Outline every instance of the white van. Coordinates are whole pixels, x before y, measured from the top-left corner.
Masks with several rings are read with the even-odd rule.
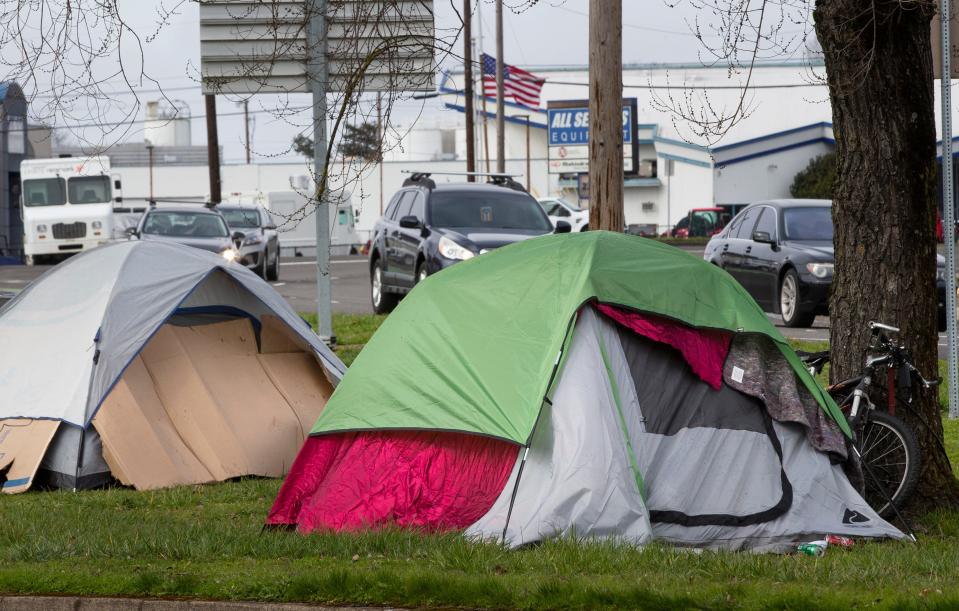
[[[114,213],[114,191],[119,191],[120,183],[110,176],[110,163],[107,157],[34,159],[22,161],[20,168],[21,188],[21,214],[24,230],[24,251],[28,266],[36,263],[39,259],[60,258],[104,244],[113,237]]]

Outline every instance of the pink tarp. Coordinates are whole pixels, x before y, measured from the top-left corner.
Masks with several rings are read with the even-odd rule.
[[[629,311],[604,304],[597,304],[597,309],[604,315],[639,334],[655,341],[667,344],[680,351],[692,370],[704,381],[717,390],[721,388],[723,377],[723,368],[733,335],[724,331],[704,329],[695,329],[662,317]]]
[[[461,433],[430,431],[375,431],[310,436],[294,462],[267,519],[270,525],[296,525],[302,533],[317,530],[349,531],[391,525],[420,528],[431,531],[464,529],[485,514],[502,491],[513,467],[518,451],[517,445],[500,440]]]

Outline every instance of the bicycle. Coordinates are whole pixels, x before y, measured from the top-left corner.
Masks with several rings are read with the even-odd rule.
[[[865,473],[862,492],[865,500],[885,519],[896,515],[914,491],[921,468],[921,453],[915,432],[896,415],[897,406],[912,410],[912,383],[918,380],[926,389],[941,384],[941,379],[926,380],[912,363],[909,351],[888,336],[900,333],[899,328],[870,321],[871,339],[862,375],[830,385],[826,389],[842,410],[854,434],[853,445]],[[799,356],[813,375],[819,374],[830,359],[828,351],[812,353],[798,351]],[[884,368],[886,377],[885,382],[888,396],[884,410],[878,409],[867,393]]]

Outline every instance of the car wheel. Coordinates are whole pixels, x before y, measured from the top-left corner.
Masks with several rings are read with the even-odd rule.
[[[374,263],[371,273],[371,301],[374,313],[379,314],[386,314],[392,311],[396,305],[399,297],[396,294],[387,292],[384,280],[381,260],[377,259]]]
[[[266,280],[267,278],[267,255],[268,254],[264,253],[260,260],[259,264],[252,270],[258,276]]]
[[[794,269],[789,269],[784,275],[780,285],[779,297],[780,311],[784,325],[788,327],[810,327],[815,319],[815,313],[802,311],[800,307],[801,302],[800,285],[798,275]]]
[[[279,248],[276,253],[271,264],[267,268],[267,279],[274,282],[279,280]]]
[[[416,284],[418,284],[427,278],[428,274],[427,266],[424,260],[417,266],[416,277]]]

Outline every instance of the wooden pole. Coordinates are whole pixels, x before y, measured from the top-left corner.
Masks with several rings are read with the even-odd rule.
[[[624,187],[622,111],[622,0],[590,0],[589,15],[589,170],[590,228],[620,232],[624,229]]]
[[[472,0],[464,0],[463,15],[464,73],[464,89],[466,124],[466,164],[468,172],[475,172],[475,138],[474,115],[474,90],[471,22]],[[470,182],[475,181],[475,177],[471,175],[466,179]]]
[[[207,132],[210,198],[211,204],[219,204],[221,201],[221,186],[219,150],[216,111],[216,102],[215,95],[209,94],[205,95],[206,124]]]
[[[504,93],[504,81],[503,32],[503,0],[496,0],[496,130],[496,144],[497,172],[505,174],[505,116]]]
[[[243,100],[245,138],[245,143],[246,163],[247,165],[251,164],[251,155],[250,134],[249,121],[248,100]]]

